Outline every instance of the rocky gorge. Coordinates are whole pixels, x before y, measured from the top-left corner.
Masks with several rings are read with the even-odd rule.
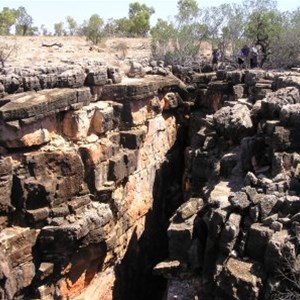
[[[155,62],[144,68],[134,63],[128,77],[122,77],[117,69],[93,62],[86,65],[67,65],[30,69],[5,69],[0,78],[0,291],[1,299],[241,299],[271,299],[275,293],[292,289],[296,294],[299,274],[300,182],[299,126],[300,104],[300,71],[279,72],[262,70],[221,70],[211,73],[181,67],[167,68]]]

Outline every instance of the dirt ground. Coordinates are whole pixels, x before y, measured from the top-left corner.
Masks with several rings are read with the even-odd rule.
[[[16,49],[9,58],[6,63],[7,66],[18,67],[33,67],[44,66],[48,64],[53,64],[71,62],[81,62],[94,60],[102,62],[107,65],[118,67],[124,71],[128,66],[131,59],[141,62],[145,58],[149,59],[151,57],[150,38],[111,38],[104,40],[98,45],[94,46],[83,37],[70,37],[36,36],[17,37],[13,36],[0,37],[0,44],[16,45]],[[209,58],[211,53],[211,47],[207,44],[203,44],[201,51],[205,57]],[[41,45],[44,44],[62,43],[62,47],[55,46],[51,47],[45,47]]]

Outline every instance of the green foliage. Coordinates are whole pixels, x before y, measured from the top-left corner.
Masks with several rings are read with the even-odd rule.
[[[207,26],[195,21],[195,19],[198,15],[199,11],[196,0],[180,0],[178,3],[178,13],[175,17],[177,21],[176,23],[168,22],[159,19],[156,25],[151,31],[152,39],[152,55],[157,59],[163,59],[172,64],[186,64],[198,55],[201,42],[205,36]]]
[[[129,36],[131,35],[132,21],[129,19],[125,17],[124,18],[118,19],[115,20],[115,24],[116,30],[117,35],[122,36],[130,37]]]
[[[55,23],[54,26],[54,35],[57,36],[63,36],[64,34],[64,23],[62,22],[58,22],[60,23]]]
[[[148,13],[150,16],[155,13],[155,12],[154,8],[148,6],[144,4],[140,4],[139,2],[129,3],[129,19],[133,19],[140,13]]]
[[[93,14],[88,21],[86,26],[84,29],[84,33],[88,40],[89,40],[94,44],[98,44],[104,36],[104,22],[102,18],[97,14]]]
[[[150,19],[151,15],[155,12],[153,8],[149,7],[144,4],[140,4],[139,2],[134,2],[129,5],[129,21],[131,21],[127,24],[131,27],[129,27],[129,32],[131,36],[146,36],[150,29]]]
[[[270,51],[269,60],[272,65],[276,67],[287,68],[300,64],[300,57],[299,53],[300,45],[300,9],[299,9],[291,13],[285,13],[280,15],[283,21],[282,27],[278,35],[276,35],[276,38],[271,39],[269,47]]]
[[[115,36],[117,31],[117,27],[116,22],[113,18],[110,18],[106,23],[104,29],[106,37],[107,36]]]
[[[275,10],[271,11],[264,9],[258,11],[254,11],[249,17],[246,29],[246,35],[249,40],[253,41],[254,44],[261,46],[263,54],[263,60],[261,66],[268,58],[271,53],[271,46],[275,41],[278,42],[282,31],[283,31],[283,21],[279,12]]]
[[[68,32],[69,30],[68,34],[71,36],[75,35],[78,27],[76,20],[70,16],[67,16],[66,19],[66,21],[68,25]]]
[[[33,33],[32,27],[33,23],[33,19],[32,18],[27,12],[25,8],[26,7],[18,7],[16,15],[17,15],[16,20],[16,35],[23,35],[21,36],[29,35]]]
[[[158,19],[156,26],[153,27],[150,32],[152,37],[151,41],[151,45],[152,53],[154,57],[160,59],[164,59],[166,54],[167,53],[171,54],[172,50],[172,45],[170,41],[175,40],[176,34],[176,30],[172,23],[169,22],[161,19]]]
[[[186,23],[191,21],[195,18],[196,18],[199,11],[199,8],[196,0],[179,0],[177,6],[178,9],[178,13],[176,17],[179,22],[184,22]]]
[[[4,7],[2,11],[0,13],[0,35],[9,35],[10,33],[10,28],[15,24],[17,16],[17,10],[8,8],[9,7]]]
[[[115,25],[116,33],[121,36],[133,37],[140,36],[145,37],[148,33],[150,29],[150,19],[152,15],[155,12],[153,8],[148,6],[144,4],[140,4],[139,2],[134,2],[129,5],[129,10],[128,14],[129,18],[123,18],[115,20]]]

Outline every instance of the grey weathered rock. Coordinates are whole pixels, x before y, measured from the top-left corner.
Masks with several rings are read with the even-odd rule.
[[[85,74],[81,68],[80,69],[68,70],[58,75],[57,80],[57,85],[58,87],[67,88],[74,88],[83,87],[85,80]]]
[[[107,68],[105,67],[99,67],[97,68],[88,70],[88,72],[85,80],[85,84],[89,86],[101,86],[106,84],[108,79]]]
[[[111,67],[107,69],[108,78],[111,79],[114,84],[121,83],[122,79],[122,77],[120,73],[120,69]]]
[[[263,219],[270,215],[271,213],[275,213],[279,210],[280,206],[282,203],[276,196],[272,195],[268,195],[258,194],[255,198],[255,202],[260,204],[259,205],[261,210],[261,215]]]
[[[295,260],[295,248],[293,244],[289,242],[290,236],[286,230],[282,230],[275,233],[269,241],[266,247],[264,262],[265,270],[268,272],[275,272],[279,270],[287,261],[287,259]]]
[[[29,93],[19,94],[7,96],[7,103],[0,108],[0,117],[4,122],[24,119],[28,119],[37,120],[49,115],[54,114],[60,111],[64,111],[70,109],[71,105],[80,102],[86,101],[89,96],[89,91],[87,88],[77,89],[62,89],[44,90],[37,93]]]
[[[283,106],[280,112],[280,121],[286,126],[299,126],[300,124],[299,118],[300,116],[300,103],[296,103],[298,104],[292,104]]]
[[[276,118],[278,119],[280,115],[281,110],[285,105],[290,104],[295,104],[300,102],[300,98],[299,91],[297,88],[292,87],[288,87],[279,90],[273,93],[268,94],[266,98],[262,103],[262,109],[263,115],[272,119]]]
[[[249,207],[251,202],[248,199],[248,197],[246,193],[242,192],[237,192],[229,196],[229,200],[231,204],[233,209],[238,209],[236,210],[242,211],[248,208]]]
[[[13,181],[13,169],[12,160],[9,156],[5,158],[0,159],[0,212],[3,213],[8,213],[12,205],[11,200],[11,196]]]
[[[262,295],[263,289],[263,282],[265,275],[262,269],[262,266],[255,262],[244,261],[234,258],[230,258],[226,263],[225,267],[218,279],[218,285],[221,290],[221,294],[225,296],[225,295],[231,299],[258,299]]]
[[[236,106],[230,107],[224,107],[217,111],[214,115],[214,121],[217,129],[219,133],[230,139],[236,142],[241,140],[245,136],[251,132],[253,125],[250,116],[250,110],[246,106],[239,104],[234,105]]]
[[[121,83],[110,85],[105,85],[102,90],[101,99],[106,100],[112,100],[121,101],[146,99],[147,97],[151,97],[155,95],[160,88],[169,88],[178,86],[179,82],[175,77],[171,77],[162,78],[158,76],[151,76],[149,77],[147,76],[143,79],[127,79],[125,82],[125,78]]]
[[[118,182],[134,172],[137,166],[137,161],[136,152],[133,150],[127,150],[122,153],[122,152],[109,159],[109,165],[108,180],[110,180]]]
[[[143,66],[139,63],[132,61],[130,64],[130,69],[127,74],[128,77],[133,78],[142,78],[144,77],[146,73]]]
[[[231,213],[229,217],[225,224],[223,229],[220,235],[219,242],[219,246],[220,252],[225,253],[223,254],[229,255],[233,249],[235,245],[236,239],[239,233],[240,227],[241,217],[239,214]]]
[[[251,227],[249,231],[249,234],[246,246],[246,252],[248,256],[258,261],[263,262],[265,251],[265,249],[274,232],[270,229],[267,227],[263,226],[258,223],[254,223]]]
[[[199,210],[201,210],[204,206],[204,204],[203,199],[199,198],[192,198],[190,199],[179,207],[176,211],[176,212],[171,219],[173,222],[178,223],[182,222],[197,214]]]

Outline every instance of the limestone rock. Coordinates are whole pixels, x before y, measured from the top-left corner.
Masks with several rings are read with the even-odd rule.
[[[252,223],[250,230],[249,229],[249,234],[246,246],[246,253],[252,258],[258,261],[263,262],[265,253],[266,246],[273,235],[273,230],[272,230],[267,227],[263,226],[258,223],[254,223],[253,225]]]
[[[246,193],[242,192],[237,192],[229,196],[229,200],[233,208],[234,209],[238,209],[236,210],[242,211],[246,210],[250,205],[250,201],[249,201]]]
[[[223,229],[220,235],[219,244],[219,248],[221,252],[227,255],[231,254],[230,253],[233,249],[235,245],[236,239],[239,233],[240,227],[241,217],[239,214],[231,213],[229,217],[225,224]]]
[[[122,79],[122,77],[120,73],[120,69],[111,67],[107,69],[108,78],[111,79],[114,84],[121,83]]]
[[[18,197],[15,202],[15,205],[20,209],[36,209],[51,205],[54,206],[64,202],[79,193],[83,179],[83,165],[79,155],[72,151],[65,153],[61,151],[53,151],[51,152],[37,152],[29,153],[24,156],[24,167],[16,170],[16,180],[19,184],[15,188],[15,192]]]
[[[262,295],[263,289],[263,281],[265,276],[259,264],[254,262],[249,262],[238,259],[233,258],[229,258],[226,264],[223,272],[221,273],[218,284],[222,291],[223,295],[225,294],[230,299],[258,299]]]
[[[0,212],[3,213],[5,212],[8,213],[11,207],[11,196],[13,180],[13,172],[12,174],[13,169],[12,160],[9,156],[5,158],[0,159]]]
[[[58,75],[57,82],[57,86],[60,87],[65,88],[63,87],[74,88],[83,87],[85,79],[85,75],[82,69],[77,69],[72,70],[72,69],[61,73],[61,74]]]
[[[291,104],[295,104],[300,102],[300,97],[299,90],[296,88],[292,87],[288,87],[279,90],[273,93],[268,94],[266,98],[262,103],[262,109],[264,116],[274,119],[279,118],[281,109],[282,109],[284,105]]]
[[[169,88],[178,86],[179,82],[177,78],[173,77],[165,77],[163,78],[159,76],[147,76],[142,79],[136,78],[123,80],[122,83],[115,84],[111,85],[105,85],[102,90],[101,99],[106,100],[126,101],[139,100],[154,96],[158,90],[165,88]]]
[[[300,108],[300,103],[296,103],[298,104],[291,104],[283,106],[280,112],[280,121],[287,126],[299,126]]]
[[[6,122],[24,119],[31,119],[32,121],[37,120],[49,115],[54,114],[60,111],[64,111],[70,109],[71,105],[80,102],[88,101],[89,96],[89,92],[87,88],[77,89],[79,90],[71,89],[60,89],[46,90],[40,91],[36,93],[29,93],[19,94],[7,96],[6,101],[8,102],[0,108],[0,119]]]
[[[217,111],[214,115],[214,121],[217,128],[218,132],[226,137],[231,139],[235,141],[239,141],[245,136],[251,132],[253,125],[250,116],[250,111],[245,105],[237,104],[233,107],[224,107]]]
[[[94,69],[89,69],[87,75],[85,79],[85,84],[89,86],[101,86],[106,84],[108,79],[107,68],[105,67],[101,67],[101,66]]]
[[[128,77],[133,78],[142,78],[144,77],[146,73],[142,65],[136,62],[134,62],[132,61],[130,65],[130,69],[127,74]]]
[[[287,260],[290,260],[290,262],[295,261],[295,248],[293,244],[289,242],[290,236],[286,230],[282,230],[275,233],[269,241],[266,248],[264,259],[264,264],[266,272],[275,272],[279,270],[283,265],[287,263]]]

